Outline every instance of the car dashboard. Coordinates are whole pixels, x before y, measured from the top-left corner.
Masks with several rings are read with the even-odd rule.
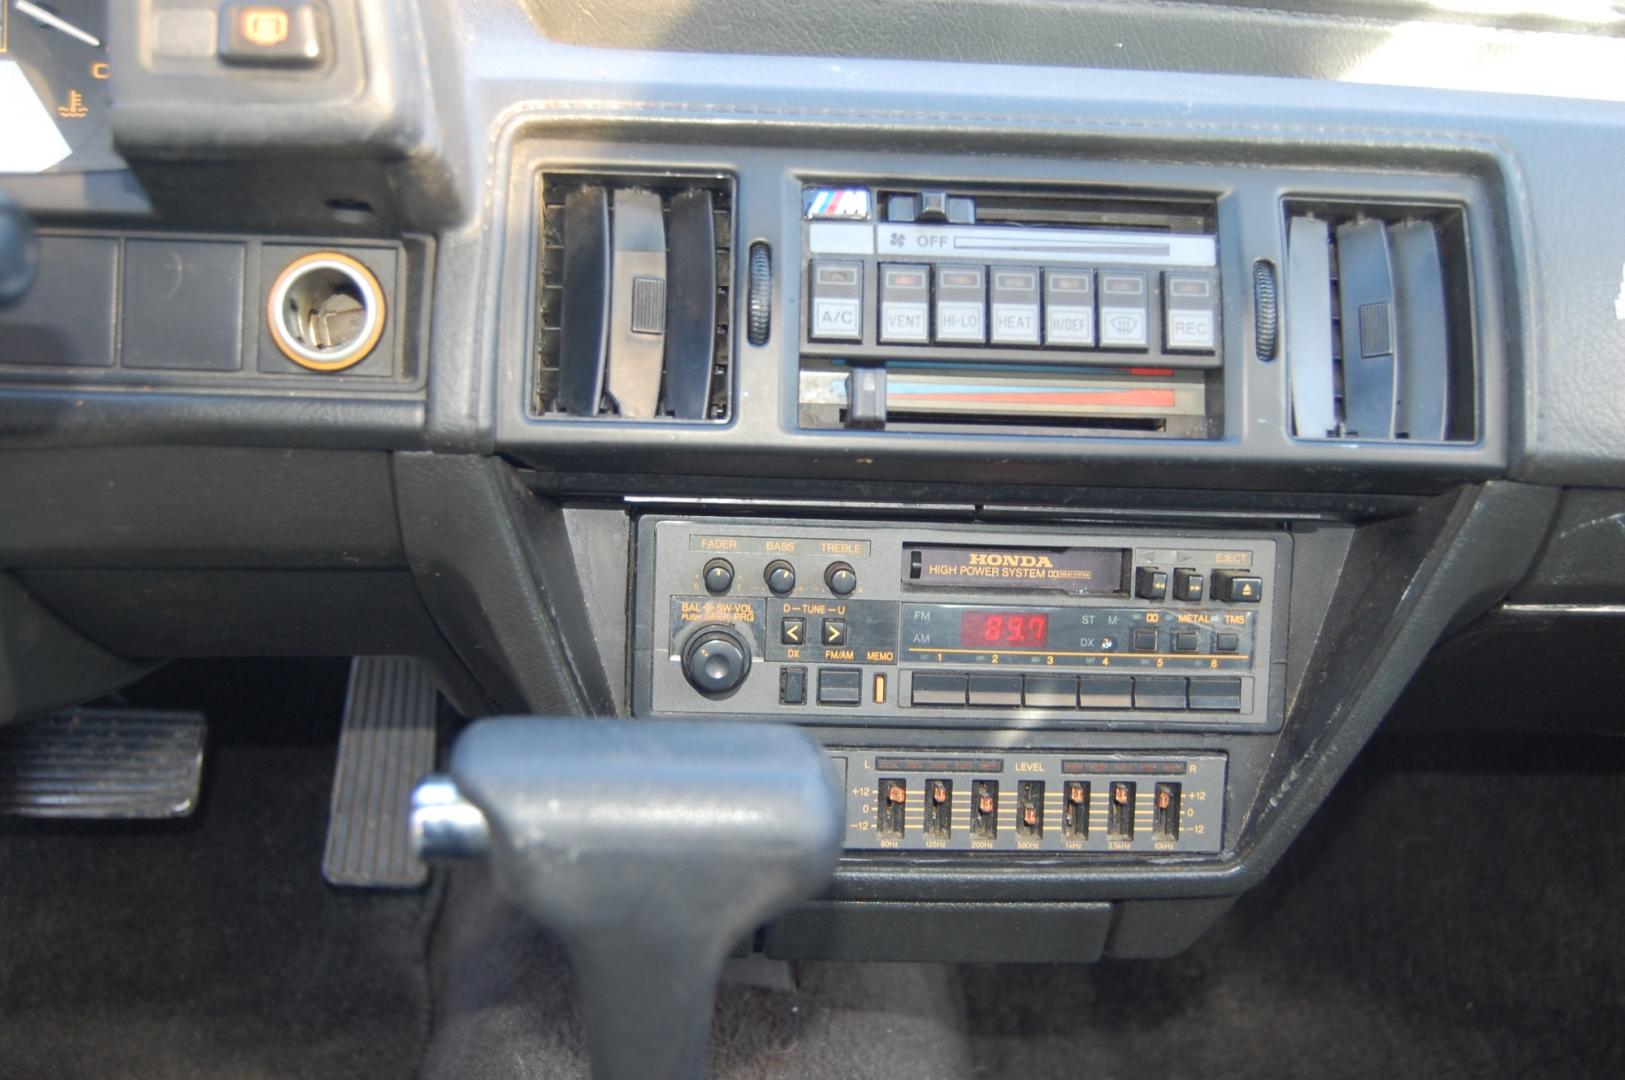
[[[175,0],[49,6],[7,0],[0,80],[35,139],[12,150],[0,186],[34,240],[26,287],[0,314],[0,583],[6,617],[0,720],[36,716],[113,691],[171,657],[415,656],[457,713],[791,724],[814,736],[840,779],[843,853],[828,889],[760,928],[754,948],[773,960],[1089,960],[1177,955],[1275,866],[1386,716],[1407,708],[1473,731],[1515,710],[1530,728],[1617,731],[1618,669],[1574,657],[1609,650],[1625,599],[1625,411],[1625,229],[1618,17],[1588,25],[1539,11],[1501,21],[1407,5],[1067,3],[709,4],[319,0],[258,6]]]

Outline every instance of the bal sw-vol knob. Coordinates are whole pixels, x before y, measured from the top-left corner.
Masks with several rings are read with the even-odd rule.
[[[737,689],[748,675],[751,662],[750,647],[733,631],[725,627],[715,626],[700,629],[689,641],[682,654],[684,676],[697,691],[711,697],[721,697]]]

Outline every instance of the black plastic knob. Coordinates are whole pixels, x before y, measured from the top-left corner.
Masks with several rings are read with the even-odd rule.
[[[764,242],[756,242],[751,245],[749,251],[749,276],[747,310],[747,330],[749,343],[759,347],[767,342],[771,328],[772,275],[770,250]]]
[[[704,566],[703,579],[707,591],[715,595],[725,594],[731,587],[734,580],[734,568],[727,560],[718,558],[710,561]]]
[[[683,652],[683,668],[685,676],[694,688],[707,696],[720,697],[732,692],[742,684],[749,672],[751,657],[749,646],[733,631],[724,627],[708,627],[697,632],[690,640]]]
[[[825,582],[829,590],[837,596],[849,596],[856,588],[858,579],[854,569],[848,564],[844,562],[834,562],[827,567],[825,573]]]
[[[767,565],[764,571],[764,580],[771,593],[780,596],[786,595],[794,589],[796,582],[796,575],[793,565],[783,560],[775,560]]]
[[[1258,260],[1253,267],[1255,334],[1255,351],[1259,360],[1267,362],[1275,358],[1278,346],[1279,324],[1278,296],[1274,264],[1266,260]]]

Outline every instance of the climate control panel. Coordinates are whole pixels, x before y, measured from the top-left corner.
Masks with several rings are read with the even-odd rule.
[[[789,522],[648,518],[640,524],[637,614],[636,707],[650,715],[750,714],[820,723],[998,723],[1272,730],[1280,724],[1282,659],[1273,644],[1284,621],[1289,538],[1281,534],[1177,534],[971,529],[922,524],[816,525]]]

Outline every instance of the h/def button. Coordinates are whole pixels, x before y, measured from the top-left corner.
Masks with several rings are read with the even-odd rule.
[[[809,266],[810,316],[811,322],[810,336],[816,339],[861,342],[863,337],[862,296],[862,264],[856,261],[834,260],[815,260]]]

